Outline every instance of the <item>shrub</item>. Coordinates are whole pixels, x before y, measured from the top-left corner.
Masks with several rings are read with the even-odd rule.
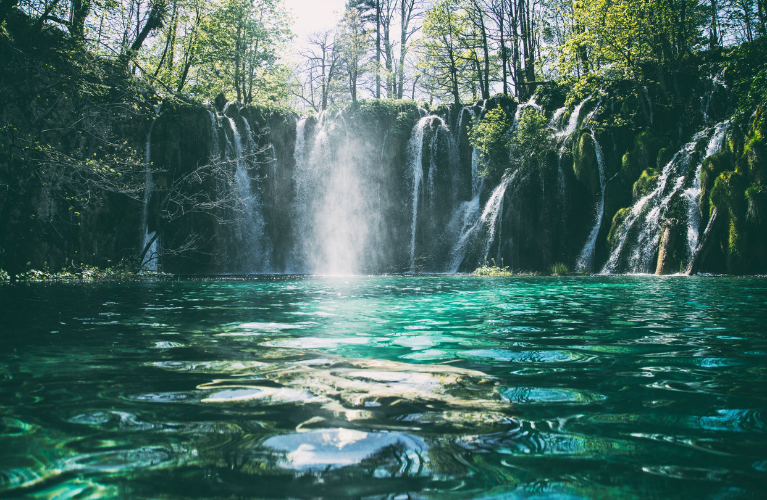
[[[477,276],[512,276],[513,273],[509,270],[508,266],[502,268],[495,266],[489,266],[485,265],[476,269],[473,274]]]
[[[480,152],[480,175],[486,177],[493,173],[502,173],[508,166],[510,142],[508,137],[512,122],[508,114],[499,106],[487,112],[477,125],[472,126],[469,132],[469,143]]]
[[[563,263],[559,262],[551,265],[550,271],[553,276],[563,276],[569,274],[569,268]]]

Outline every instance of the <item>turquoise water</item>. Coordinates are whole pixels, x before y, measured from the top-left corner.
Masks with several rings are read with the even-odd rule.
[[[0,497],[55,498],[448,498],[764,498],[767,488],[767,285],[766,279],[619,277],[599,278],[481,278],[440,277],[264,278],[81,285],[14,285],[0,288]]]

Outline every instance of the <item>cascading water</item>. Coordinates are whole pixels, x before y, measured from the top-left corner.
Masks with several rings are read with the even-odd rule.
[[[479,174],[480,151],[473,146],[471,160],[471,179],[472,195],[471,199],[463,202],[456,209],[449,223],[448,232],[455,235],[449,258],[447,271],[451,273],[458,272],[466,254],[467,244],[475,226],[481,215],[480,196],[484,180]],[[472,108],[468,107],[463,109],[469,113],[475,125],[479,118]]]
[[[377,229],[384,224],[378,197],[379,183],[374,180],[380,164],[379,146],[351,136],[342,120],[329,119],[327,113],[322,113],[314,130],[312,142],[301,139],[296,141],[294,178],[296,194],[293,208],[295,239],[292,268],[296,272],[341,275],[356,274],[376,262],[381,238]]]
[[[698,165],[693,178],[692,186],[684,190],[683,196],[687,204],[688,224],[687,237],[688,251],[691,258],[698,248],[700,233],[700,206],[701,184],[701,174],[703,163],[701,160]],[[725,121],[716,125],[712,136],[707,146],[704,159],[721,151],[726,133],[730,125],[730,121]]]
[[[595,108],[584,121],[588,124],[594,147],[598,166],[600,190],[596,204],[596,219],[585,244],[576,262],[576,268],[583,271],[590,271],[593,269],[596,244],[598,235],[601,228],[604,216],[605,203],[606,169],[604,155],[601,146],[598,142],[592,121],[596,116],[599,111],[601,104],[601,96]]]
[[[514,183],[519,173],[519,169],[513,172],[504,174],[500,183],[493,191],[484,208],[480,214],[478,197],[469,202],[462,221],[464,228],[457,242],[454,246],[450,258],[450,272],[454,273],[458,271],[466,256],[470,247],[474,247],[478,254],[479,262],[486,262],[489,257],[490,252],[501,222],[499,218],[503,211],[504,201],[509,185]],[[474,224],[469,225],[472,219]]]
[[[147,134],[145,154],[145,181],[141,222],[143,231],[142,248],[143,255],[140,269],[145,271],[154,272],[158,272],[158,263],[160,252],[159,234],[158,236],[155,231],[150,232],[148,226],[149,205],[153,191],[153,177],[151,159],[151,136],[156,120],[156,116],[151,124]],[[157,116],[161,112],[159,103],[155,111]]]
[[[423,177],[423,146],[424,132],[426,127],[434,117],[432,116],[425,116],[418,121],[411,135],[408,145],[408,153],[410,165],[409,171],[411,175],[412,191],[411,203],[412,205],[412,218],[410,248],[410,269],[413,270],[415,266],[415,258],[416,236],[418,217],[419,196]]]
[[[542,111],[541,106],[536,103],[533,96],[527,102],[519,105],[516,110],[514,117],[512,129],[516,129],[520,121],[522,112],[526,109],[530,108],[534,109],[538,111]]]
[[[709,88],[703,96],[701,96],[701,113],[703,116],[704,123],[708,124],[712,121],[710,115],[710,110],[714,95],[718,87],[722,87],[726,89],[727,87],[724,81],[724,77],[726,68],[720,71],[720,72],[709,79]]]
[[[577,128],[581,109],[589,98],[576,105],[568,119],[567,125],[562,129],[558,129],[562,117],[567,108],[563,107],[558,109],[550,121],[549,126],[555,130],[554,138],[558,146],[558,177],[560,200],[563,203],[565,199],[565,177],[563,161],[566,148],[570,138]]]
[[[657,181],[656,188],[638,201],[631,209],[617,231],[616,238],[619,243],[613,250],[608,261],[602,270],[603,274],[620,272],[645,273],[653,272],[653,261],[657,254],[664,219],[669,212],[671,204],[677,194],[681,194],[681,200],[687,205],[683,212],[687,215],[696,212],[687,221],[687,262],[692,258],[698,241],[699,221],[697,214],[699,210],[700,182],[700,173],[704,159],[720,151],[729,122],[722,122],[712,129],[707,129],[695,135],[664,167]],[[699,152],[698,144],[708,137],[708,145],[704,152]],[[692,185],[688,189],[684,188],[686,181]],[[691,172],[690,168],[695,163],[696,169]]]
[[[232,142],[227,141],[228,150],[226,155],[235,160],[236,167],[233,187],[236,191],[241,212],[236,219],[235,234],[235,244],[236,252],[233,257],[235,261],[225,266],[230,272],[247,273],[265,272],[270,270],[270,253],[271,247],[265,234],[265,224],[261,200],[258,191],[253,189],[249,172],[248,156],[255,156],[257,148],[246,118],[241,117],[248,142],[247,147],[243,146],[242,138],[235,119],[227,115],[227,119],[232,135]]]

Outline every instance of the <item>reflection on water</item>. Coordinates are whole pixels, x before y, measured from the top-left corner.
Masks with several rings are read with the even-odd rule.
[[[42,498],[441,498],[762,498],[767,486],[767,282],[762,279],[655,279],[650,277],[477,279],[472,277],[371,277],[337,278],[263,277],[248,279],[84,285],[29,285],[0,288],[0,497]]]

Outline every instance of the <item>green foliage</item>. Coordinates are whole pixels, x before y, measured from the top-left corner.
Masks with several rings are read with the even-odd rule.
[[[727,56],[726,71],[725,76],[726,80],[733,88],[740,112],[749,115],[755,108],[767,106],[767,59],[764,55],[767,51],[767,37],[763,36],[751,42],[744,43],[732,49]]]
[[[746,190],[747,186],[746,179],[741,173],[726,171],[717,178],[711,191],[710,201],[712,208],[716,207],[728,217],[729,227],[727,241],[727,263],[728,271],[734,273],[741,273],[744,267],[744,226],[746,211]]]
[[[280,61],[281,52],[287,48],[292,36],[288,23],[289,18],[278,0],[223,0],[201,19],[200,32],[200,63],[197,68],[196,78],[189,89],[202,97],[212,98],[220,92],[234,92],[238,101],[253,103],[287,102],[287,83],[290,71]]]
[[[608,247],[612,249],[618,247],[616,246],[620,243],[617,239],[618,232],[623,223],[632,211],[632,207],[626,207],[618,210],[615,214],[613,218],[611,226],[607,239]]]
[[[501,173],[509,166],[509,152],[511,144],[509,134],[512,123],[511,117],[499,106],[486,113],[476,125],[472,125],[469,131],[469,143],[480,152],[480,164],[479,175],[484,176]]]
[[[569,268],[563,263],[559,262],[552,265],[550,269],[551,275],[556,276],[564,276],[569,274]]]
[[[656,169],[645,169],[642,173],[639,179],[633,184],[633,196],[635,200],[639,200],[651,192],[655,188],[659,174]]]
[[[133,266],[121,263],[116,266],[103,269],[82,264],[78,267],[73,266],[57,272],[52,271],[46,268],[39,270],[32,269],[14,276],[16,282],[89,282],[112,281],[133,281],[147,279],[170,279],[174,276],[168,273],[139,271]]]
[[[10,281],[10,277],[8,273],[2,269],[0,269],[0,283],[7,283]]]
[[[527,108],[522,111],[516,133],[511,142],[514,160],[521,167],[543,168],[546,162],[546,157],[553,148],[553,135],[551,130],[548,126],[548,120],[543,112],[534,108]]]
[[[476,276],[506,277],[514,275],[509,269],[508,266],[504,267],[501,267],[485,265],[476,269],[473,274]]]

